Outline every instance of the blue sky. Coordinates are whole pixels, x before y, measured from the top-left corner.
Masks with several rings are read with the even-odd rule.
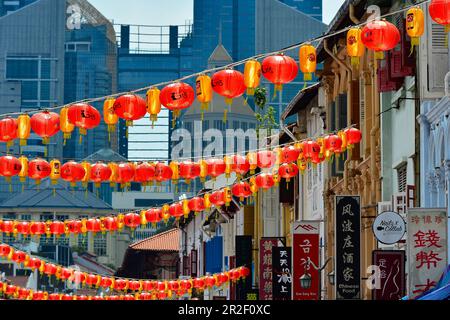
[[[102,12],[108,19],[112,20],[116,23],[125,24],[166,25],[181,25],[193,18],[193,0],[112,0],[89,0],[89,2]],[[323,6],[324,22],[329,24],[344,0],[323,0]]]

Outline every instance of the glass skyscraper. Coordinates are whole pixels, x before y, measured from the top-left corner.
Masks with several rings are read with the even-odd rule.
[[[323,0],[279,0],[279,1],[284,3],[320,21],[324,20],[323,19]]]

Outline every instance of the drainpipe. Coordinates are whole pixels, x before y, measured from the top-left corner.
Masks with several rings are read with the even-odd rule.
[[[450,97],[450,86],[449,88],[450,82],[450,72],[448,72],[445,77],[444,83],[445,87],[445,95],[448,97]]]
[[[370,161],[371,177],[371,203],[376,205],[376,199],[379,198],[379,192],[376,186],[376,175],[377,171],[376,166],[376,135],[380,128],[379,121],[380,106],[379,103],[379,95],[377,81],[377,61],[374,54],[373,59],[373,64],[372,69],[373,73],[372,78],[372,85],[373,107],[372,128],[370,134],[370,151],[371,157]]]
[[[349,17],[352,22],[356,25],[359,25],[360,24],[360,20],[355,17],[354,12],[354,6],[352,3],[349,8]]]
[[[352,95],[352,85],[353,73],[351,68],[350,68],[337,57],[336,57],[328,47],[327,39],[324,39],[324,49],[327,53],[334,61],[338,63],[338,65],[346,70],[348,74],[347,79],[347,126],[351,125],[351,117]],[[348,169],[351,159],[347,159],[344,164],[344,185],[346,190],[349,190],[348,183],[349,185],[348,176]]]

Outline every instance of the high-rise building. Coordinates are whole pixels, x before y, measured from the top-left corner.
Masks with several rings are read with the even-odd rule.
[[[85,99],[106,96],[117,91],[117,54],[116,35],[113,25],[102,14],[86,1],[72,1],[72,6],[78,6],[83,22],[78,26],[66,28],[65,37],[65,67],[64,102],[68,103]],[[80,160],[104,148],[110,148],[118,153],[118,134],[108,132],[106,124],[102,121],[95,130],[89,130],[87,135],[80,144],[78,129],[72,135],[72,139],[68,140],[64,149],[64,158]],[[103,101],[92,104],[103,114]]]
[[[279,0],[279,1],[296,9],[320,21],[324,20],[323,19],[323,0]]]
[[[15,11],[23,7],[36,1],[38,0],[13,0],[15,1],[7,0],[1,0],[0,3],[0,16],[3,16]]]

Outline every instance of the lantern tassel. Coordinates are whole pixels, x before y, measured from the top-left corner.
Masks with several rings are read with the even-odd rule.
[[[304,76],[304,81],[307,82],[312,81],[312,73],[305,73]]]
[[[385,55],[384,56],[384,52],[382,51],[376,51],[375,54],[375,59],[378,60],[383,60]]]
[[[409,57],[411,57],[413,54],[415,50],[414,49],[415,47],[420,45],[420,38],[416,37],[412,37],[414,38],[411,38],[411,46],[410,53]]]
[[[273,100],[275,100],[276,96],[277,98],[277,93],[282,91],[283,87],[283,85],[281,84],[277,84],[276,86],[275,84],[274,93],[272,99]]]
[[[20,139],[20,144],[19,142],[20,146],[26,146],[27,144],[27,140],[25,139]]]
[[[247,88],[247,95],[250,96],[254,96],[255,92],[255,88]]]
[[[351,57],[351,65],[355,67],[359,67],[360,61],[360,57]]]
[[[226,109],[224,109],[223,122],[224,123],[226,124],[227,122],[227,116],[228,110]]]

